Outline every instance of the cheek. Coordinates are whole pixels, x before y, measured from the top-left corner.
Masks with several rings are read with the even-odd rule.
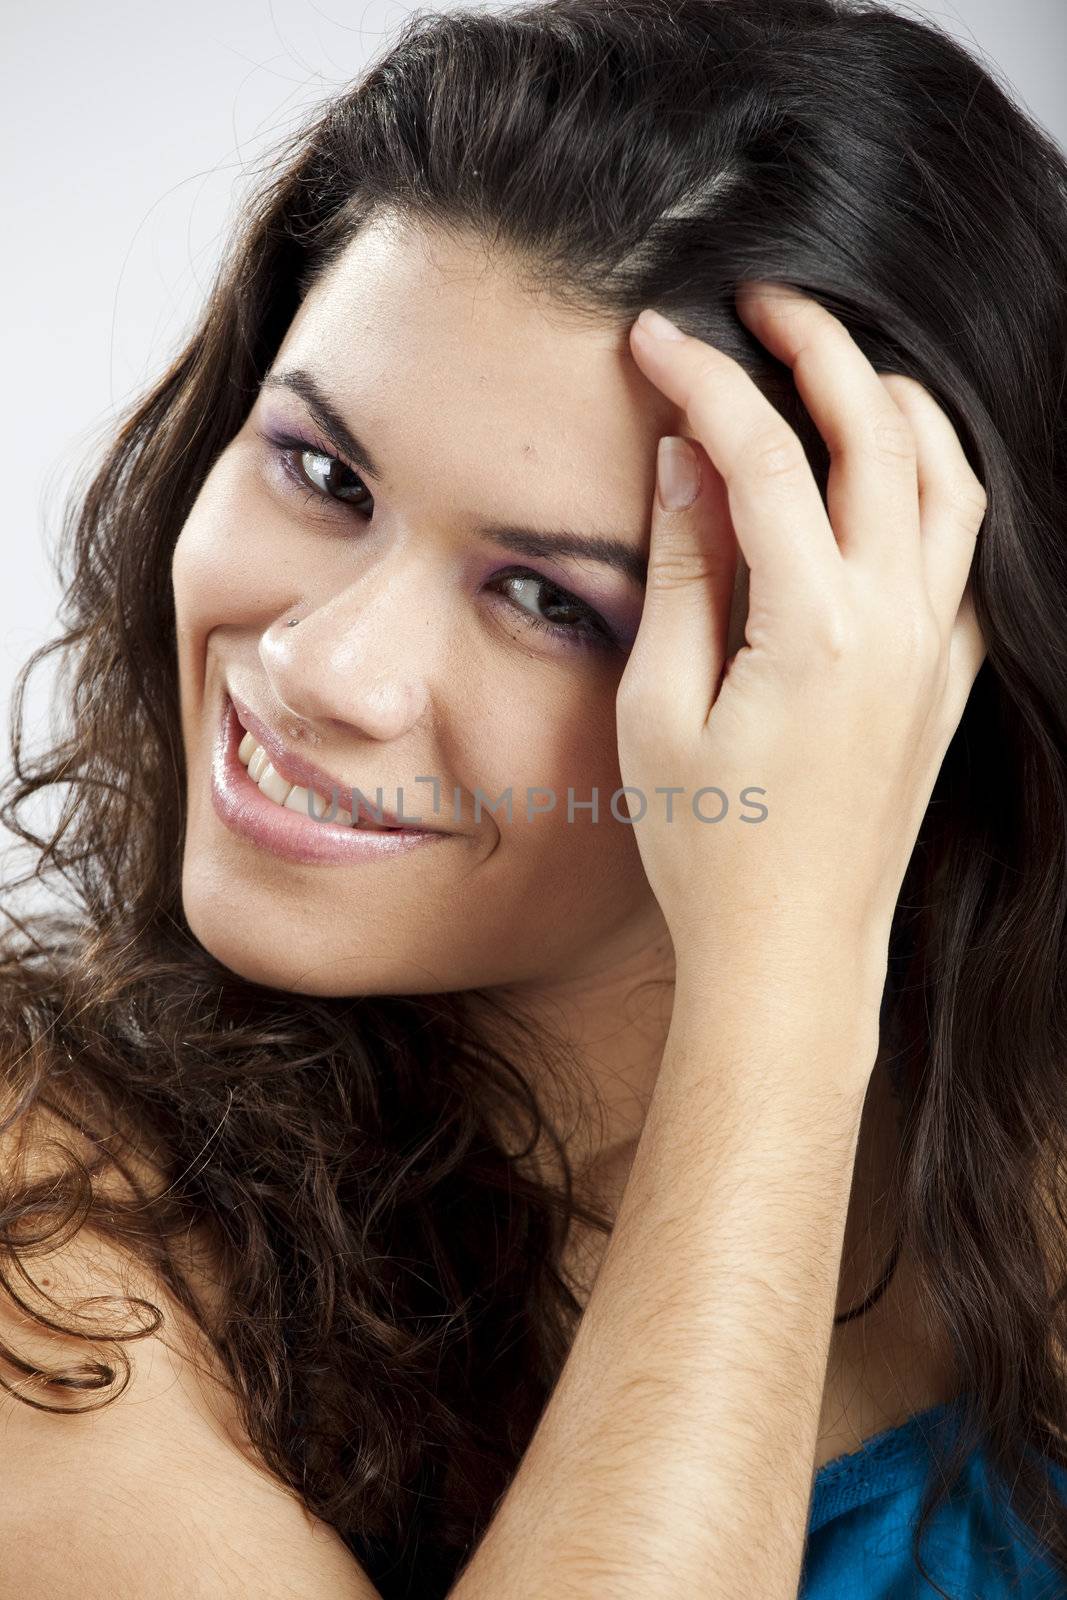
[[[220,528],[209,509],[198,500],[184,526],[175,547],[171,567],[171,577],[177,621],[182,636],[195,635],[211,625],[211,619],[219,620],[227,614],[230,601],[236,591],[237,563],[227,558],[227,543],[220,535]]]
[[[615,701],[619,672],[575,670],[566,684],[554,673],[537,693],[529,678],[510,698],[508,715],[485,708],[478,783],[487,797],[483,811],[510,787],[512,795],[511,822],[502,805],[492,814],[500,831],[501,867],[515,874],[515,881],[545,895],[544,903],[568,908],[579,919],[642,900],[648,888],[631,824],[612,815],[611,800],[621,786],[616,740]],[[534,809],[549,802],[545,790],[555,793],[552,810]],[[615,805],[622,818],[627,815],[622,796]],[[596,792],[596,822],[589,803]],[[571,821],[568,817],[568,788],[572,793]],[[527,790],[533,793],[527,816]]]
[[[539,661],[518,649],[487,663],[477,682],[466,677],[459,721],[473,736],[464,764],[490,799],[511,789],[514,819],[511,825],[537,836],[561,826],[578,833],[590,811],[577,809],[579,801],[590,799],[593,787],[600,789],[599,809],[602,814],[620,782],[615,721],[615,698],[623,661],[616,670],[606,666]],[[524,822],[528,790],[553,790],[557,805]],[[574,792],[575,822],[566,823],[568,787]],[[536,795],[534,803],[547,801],[544,795]],[[507,825],[501,810],[501,828]]]
[[[261,622],[263,626],[292,599],[292,549],[276,510],[243,473],[239,482],[235,462],[224,453],[205,482],[176,541],[171,564],[171,579],[179,636],[189,648],[219,625]]]
[[[201,493],[188,516],[174,548],[170,572],[175,614],[179,695],[187,752],[192,748],[193,728],[192,721],[205,692],[206,640],[212,629],[226,614],[225,591],[228,583],[219,557],[216,531],[205,496]]]
[[[294,598],[293,582],[288,572],[291,555],[281,531],[281,519],[244,483],[238,485],[234,464],[224,452],[198,494],[175,545],[170,568],[176,627],[179,698],[187,742],[197,739],[196,723],[202,704],[212,693],[213,661],[225,643],[227,627],[240,634],[265,628]]]
[[[219,606],[233,582],[235,539],[227,536],[227,529],[236,530],[242,526],[241,520],[234,520],[234,509],[228,489],[229,470],[225,452],[205,481],[191,509],[176,543],[171,562],[171,579],[179,628],[182,633],[196,632],[208,617],[218,614]]]

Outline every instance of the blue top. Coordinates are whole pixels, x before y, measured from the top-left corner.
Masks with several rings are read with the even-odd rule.
[[[930,1462],[932,1429],[945,1426],[945,1448],[951,1443],[958,1401],[921,1410],[901,1425],[872,1436],[859,1449],[824,1463],[815,1474],[798,1600],[934,1600],[938,1593],[913,1563],[911,1544]],[[928,1521],[920,1554],[925,1567],[951,1600],[1067,1600],[1067,1578],[1025,1542],[1020,1517],[1009,1524],[990,1488],[983,1451],[974,1449],[951,1496]],[[1050,1475],[1061,1496],[1067,1497],[1067,1472],[1053,1462]]]

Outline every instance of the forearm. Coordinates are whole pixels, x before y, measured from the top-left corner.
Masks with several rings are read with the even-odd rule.
[[[844,1232],[866,1082],[877,1051],[877,986],[852,980],[842,961],[826,959],[817,970],[780,978],[752,971],[748,982],[724,962],[722,983],[679,981],[667,1048],[611,1239],[565,1366],[531,1444],[479,1547],[452,1592],[456,1600],[627,1597],[794,1600],[799,1578]]]

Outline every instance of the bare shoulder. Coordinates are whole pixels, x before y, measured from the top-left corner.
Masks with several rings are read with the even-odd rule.
[[[78,1310],[78,1326],[130,1329],[152,1325],[148,1311],[125,1306],[126,1296],[141,1296],[165,1315],[158,1330],[116,1346],[67,1336],[41,1327],[0,1288],[0,1340],[23,1361],[53,1371],[71,1371],[126,1351],[132,1370],[123,1393],[95,1409],[59,1414],[39,1406],[94,1405],[95,1393],[58,1390],[0,1360],[0,1566],[3,1595],[26,1600],[56,1600],[75,1591],[85,1600],[111,1600],[115,1594],[152,1594],[163,1600],[241,1600],[371,1600],[379,1594],[334,1529],[319,1520],[258,1461],[243,1435],[220,1363],[190,1317],[146,1269],[97,1233],[84,1230],[58,1249],[26,1261],[34,1284],[57,1301],[54,1321],[68,1322],[68,1307]],[[49,1306],[5,1259],[4,1273],[20,1295],[47,1312]],[[111,1297],[92,1306],[78,1305],[93,1296]]]

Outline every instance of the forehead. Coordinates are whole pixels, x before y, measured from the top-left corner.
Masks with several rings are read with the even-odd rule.
[[[275,365],[298,365],[312,370],[388,469],[397,454],[414,446],[427,453],[447,438],[453,454],[466,444],[504,463],[536,460],[546,469],[584,460],[591,482],[616,498],[649,490],[658,435],[682,428],[682,414],[641,373],[628,349],[628,323],[579,317],[546,294],[526,287],[519,266],[501,253],[491,258],[483,244],[392,218],[379,218],[362,229],[326,275],[310,290],[289,329]]]

